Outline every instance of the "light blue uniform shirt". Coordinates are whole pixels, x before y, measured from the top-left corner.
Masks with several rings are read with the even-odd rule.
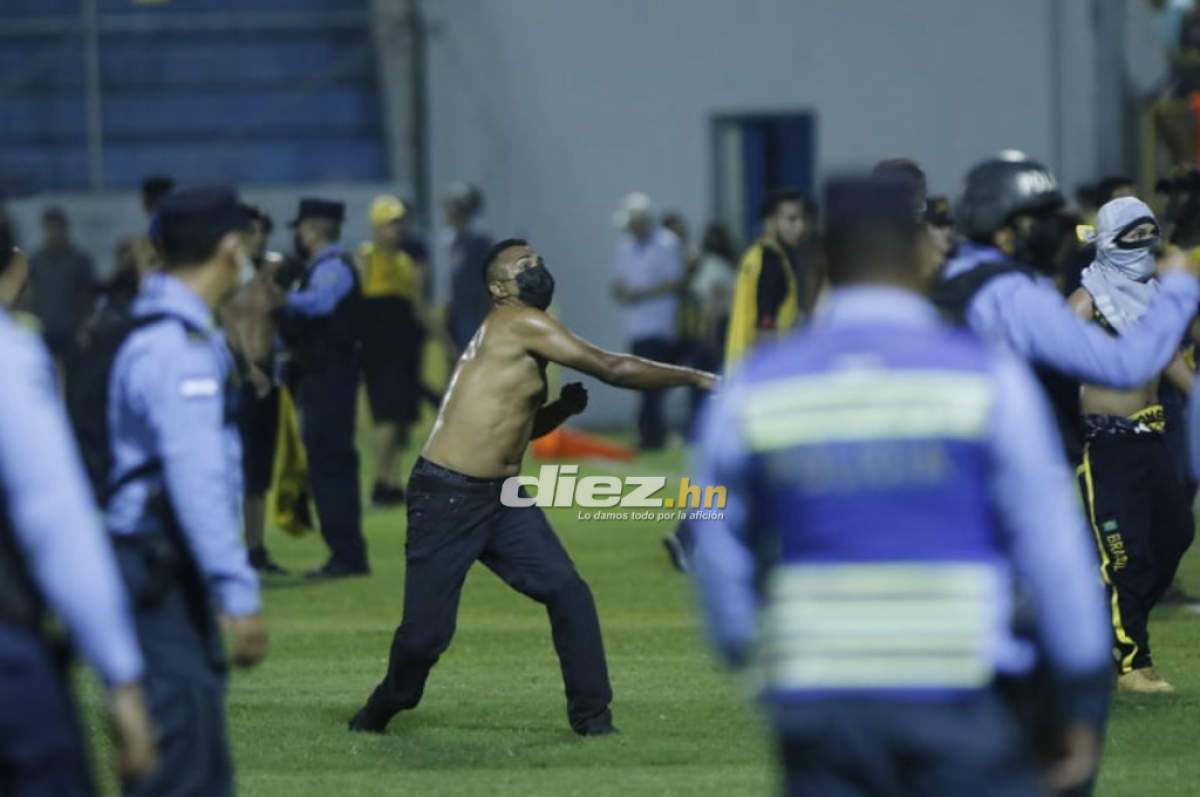
[[[114,459],[113,481],[157,458],[162,472],[127,484],[112,497],[107,510],[107,526],[112,534],[123,535],[158,532],[160,522],[144,510],[153,484],[163,482],[198,567],[217,597],[224,612],[235,617],[256,613],[261,607],[258,582],[241,541],[240,503],[242,494],[241,447],[237,426],[226,422],[226,385],[234,361],[202,298],[174,276],[155,274],[148,278],[133,310],[137,317],[166,312],[205,332],[199,338],[178,320],[168,319],[133,332],[116,358],[109,388],[108,420]]]
[[[1200,389],[1194,388],[1189,398],[1187,419],[1188,427],[1188,447],[1192,477],[1200,480]]]
[[[316,253],[312,267],[312,276],[307,289],[289,292],[287,299],[288,310],[304,317],[319,317],[333,313],[343,298],[353,289],[355,282],[352,267],[344,258],[344,248],[338,243],[333,243]]]
[[[991,461],[990,495],[997,519],[1009,543],[1010,568],[1029,591],[1045,654],[1058,672],[1071,676],[1092,674],[1109,660],[1111,630],[1106,618],[1090,538],[1050,410],[1035,379],[1025,365],[1006,355],[997,357],[992,371],[995,396],[987,440]],[[707,623],[716,646],[728,658],[737,660],[749,651],[757,635],[760,600],[756,585],[761,574],[747,542],[764,521],[754,515],[770,485],[753,481],[752,457],[741,436],[739,408],[745,403],[748,384],[734,376],[710,405],[693,465],[695,484],[725,486],[728,494],[723,520],[697,522],[694,558]],[[882,346],[889,329],[936,328],[941,322],[933,306],[914,294],[886,288],[852,288],[833,291],[813,325],[840,328],[863,326],[879,330]],[[1032,665],[1033,650],[1005,627],[989,645],[997,671],[1024,672]],[[761,356],[789,359],[789,349],[802,339],[803,332]],[[786,534],[804,534],[803,526],[782,530]]]
[[[1186,274],[1170,273],[1160,278],[1160,291],[1143,318],[1130,332],[1115,339],[1096,325],[1083,321],[1070,309],[1050,280],[1032,280],[1021,273],[998,275],[980,288],[967,307],[966,323],[976,334],[1006,347],[1025,360],[1042,364],[1079,381],[1120,389],[1135,389],[1157,376],[1173,359],[1200,301],[1200,281]],[[952,279],[981,263],[1010,261],[1000,250],[966,242],[946,267],[945,276]]]
[[[54,365],[40,340],[14,324],[7,314],[0,311],[0,452],[0,477],[16,541],[25,554],[28,570],[51,608],[65,623],[82,656],[112,685],[141,679],[143,661],[110,542],[104,532],[61,402]]]
[[[638,291],[656,287],[664,283],[679,282],[684,278],[685,268],[683,246],[673,232],[658,226],[646,242],[637,241],[631,234],[624,234],[618,243],[614,258],[614,277],[629,290]],[[678,332],[676,327],[679,302],[678,294],[667,294],[624,305],[621,310],[626,337],[630,341],[653,338],[676,339]]]

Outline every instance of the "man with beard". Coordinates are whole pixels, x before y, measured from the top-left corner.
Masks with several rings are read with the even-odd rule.
[[[469,569],[479,560],[514,589],[546,606],[563,674],[571,728],[583,737],[614,733],[609,706],[612,695],[593,595],[540,509],[512,477],[517,476],[529,441],[547,434],[587,406],[587,393],[579,383],[565,385],[558,400],[547,404],[546,367],[552,363],[577,370],[617,387],[644,390],[689,386],[712,388],[718,379],[712,374],[601,350],[573,334],[547,313],[555,283],[538,252],[521,239],[508,239],[494,246],[481,267],[494,306],[459,360],[429,439],[409,479],[404,616],[392,642],[387,675],[350,722],[350,730],[382,732],[395,714],[419,704],[429,673],[453,637],[460,594]]]
[[[743,255],[739,264],[727,334],[725,358],[726,370],[735,365],[759,343],[787,333],[798,323],[803,307],[801,286],[797,277],[791,254],[799,245],[805,232],[805,207],[803,197],[794,190],[779,190],[768,195],[760,205],[759,216],[762,223],[762,236]]]

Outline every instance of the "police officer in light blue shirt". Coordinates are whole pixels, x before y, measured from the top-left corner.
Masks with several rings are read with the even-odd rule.
[[[0,794],[18,797],[45,795],[84,797],[94,794],[83,740],[64,671],[43,630],[46,608],[62,619],[75,644],[107,684],[123,780],[141,777],[155,766],[155,749],[141,684],[144,668],[124,591],[61,407],[54,364],[39,340],[0,310],[0,451]],[[22,257],[0,225],[0,274]]]
[[[1161,290],[1142,321],[1128,334],[1115,339],[1093,324],[1083,322],[1068,307],[1036,255],[1036,240],[1058,224],[1054,216],[1065,202],[1053,176],[1045,167],[1017,152],[1009,152],[980,163],[969,172],[957,214],[964,240],[935,282],[932,292],[935,302],[955,319],[986,339],[1000,344],[1034,366],[1054,408],[1069,456],[1076,460],[1081,449],[1078,398],[1080,382],[1126,390],[1141,386],[1159,374],[1173,358],[1200,300],[1199,266],[1187,258],[1170,258],[1160,265]]]
[[[1022,796],[1042,794],[1029,740],[994,685],[1020,646],[1012,633],[1014,587],[1028,590],[1043,657],[1050,671],[1045,780],[1056,788],[1075,787],[1091,776],[1098,754],[1096,727],[1109,687],[1108,627],[1083,518],[1045,400],[1026,365],[947,325],[921,294],[930,241],[912,210],[910,187],[892,177],[832,181],[825,191],[826,247],[831,293],[810,330],[752,356],[712,406],[697,455],[696,482],[728,488],[724,519],[697,524],[694,563],[709,629],[721,656],[735,665],[756,664],[785,770],[786,795]]]
[[[1111,337],[1098,326],[1081,320],[1067,305],[1051,278],[1039,244],[1052,237],[1059,221],[1054,217],[1065,202],[1054,177],[1043,165],[1018,152],[1006,152],[978,164],[968,172],[957,215],[964,240],[932,286],[931,296],[949,317],[985,339],[1006,348],[1032,365],[1055,413],[1061,439],[1070,463],[1082,460],[1080,382],[1126,390],[1141,386],[1161,373],[1175,355],[1200,301],[1200,264],[1175,249],[1158,264],[1160,290],[1141,322],[1125,336]],[[1013,676],[1031,672],[1031,657],[1014,655],[1004,667]],[[1035,697],[1024,701],[1034,723],[1040,701]],[[1072,797],[1087,797],[1093,790],[1084,785]]]
[[[366,545],[362,532],[359,463],[355,435],[359,369],[359,317],[361,292],[357,270],[339,241],[345,211],[343,203],[309,198],[301,200],[297,217],[293,222],[297,253],[310,261],[299,287],[290,293],[281,315],[280,328],[292,351],[292,363],[298,375],[298,399],[302,423],[302,435],[308,457],[310,485],[319,516],[321,532],[331,552],[327,562],[306,575],[314,580],[369,574]]]
[[[125,793],[131,797],[170,795],[231,795],[233,779],[224,719],[225,664],[215,612],[226,617],[234,639],[233,660],[241,666],[253,665],[265,656],[266,640],[258,583],[240,539],[241,472],[231,354],[213,319],[214,309],[235,289],[246,253],[241,235],[248,222],[234,192],[221,188],[179,189],[164,199],[157,216],[162,271],[149,277],[133,309],[135,318],[153,319],[130,334],[113,361],[107,406],[113,465],[106,522],[116,541],[118,557],[135,609],[137,631],[147,668],[147,691],[160,735],[162,765],[154,777]]]

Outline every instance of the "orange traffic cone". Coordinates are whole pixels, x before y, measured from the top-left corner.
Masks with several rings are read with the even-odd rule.
[[[534,441],[532,447],[535,456],[541,459],[584,459],[588,458],[624,461],[634,460],[638,454],[632,449],[611,443],[597,437],[562,427]]]

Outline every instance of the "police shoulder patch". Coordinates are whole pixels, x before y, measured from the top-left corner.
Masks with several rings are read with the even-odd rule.
[[[213,397],[220,393],[220,384],[216,378],[209,376],[194,376],[185,378],[179,383],[179,395],[184,399]]]

